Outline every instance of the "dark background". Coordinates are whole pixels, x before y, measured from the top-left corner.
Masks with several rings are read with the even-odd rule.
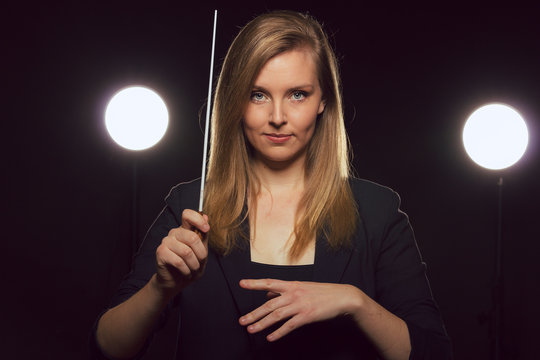
[[[128,268],[131,260],[133,166],[137,161],[139,240],[163,206],[163,199],[173,184],[199,177],[203,142],[197,114],[204,108],[207,91],[213,9],[219,10],[215,77],[226,50],[239,27],[265,9],[285,8],[309,11],[324,23],[340,58],[345,101],[346,121],[354,153],[354,166],[359,176],[390,186],[402,195],[402,207],[409,215],[428,269],[433,291],[454,344],[456,359],[490,359],[490,325],[497,216],[497,179],[503,175],[503,241],[504,289],[503,346],[505,359],[535,359],[540,320],[538,307],[540,268],[538,262],[540,233],[537,203],[540,198],[538,132],[540,117],[540,10],[539,6],[482,4],[424,6],[334,1],[322,7],[300,1],[280,3],[265,1],[182,4],[178,2],[49,2],[2,5],[2,159],[2,282],[1,359],[85,359],[89,330]],[[502,172],[487,171],[474,164],[462,149],[461,130],[468,115],[479,105],[494,101],[510,104],[520,111],[528,123],[531,143],[519,164]],[[119,88],[135,84],[151,87],[161,94],[170,108],[170,126],[162,142],[143,153],[120,149],[107,135],[102,118],[107,101]],[[158,338],[152,354],[166,353],[171,346],[170,335]]]

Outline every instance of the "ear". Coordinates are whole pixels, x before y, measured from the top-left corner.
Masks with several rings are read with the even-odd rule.
[[[324,110],[326,105],[326,101],[323,99],[322,99],[319,105],[318,111],[318,115],[320,115]]]

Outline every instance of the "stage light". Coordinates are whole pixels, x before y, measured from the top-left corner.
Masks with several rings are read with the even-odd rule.
[[[519,160],[525,152],[528,142],[528,133],[526,124],[521,115],[513,108],[507,105],[494,103],[486,105],[481,107],[472,113],[466,122],[463,131],[463,141],[466,152],[474,162],[483,167],[494,170],[499,170],[511,166]]]
[[[133,86],[121,90],[114,95],[107,106],[105,113],[105,121],[106,127],[110,135],[117,144],[127,149],[134,150],[143,150],[151,147],[161,140],[167,129],[169,118],[168,111],[165,103],[157,93],[150,89],[140,86]]]

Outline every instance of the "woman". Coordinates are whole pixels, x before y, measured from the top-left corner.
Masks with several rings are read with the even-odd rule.
[[[442,359],[451,357],[449,342],[425,277],[425,271],[406,215],[399,211],[399,197],[388,188],[350,177],[339,81],[336,59],[320,25],[310,15],[281,11],[260,15],[241,30],[228,51],[217,86],[213,115],[212,141],[204,203],[205,215],[192,210],[197,204],[199,182],[180,184],[169,193],[166,207],[153,225],[136,257],[133,271],[123,282],[113,305],[99,320],[95,340],[103,353],[115,358],[130,358],[142,353],[163,313],[173,302],[181,308],[176,358],[325,358]]]

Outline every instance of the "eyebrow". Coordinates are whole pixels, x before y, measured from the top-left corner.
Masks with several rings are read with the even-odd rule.
[[[304,84],[297,86],[291,87],[285,92],[290,92],[296,90],[302,89],[303,90],[309,89],[309,91],[313,91],[315,88],[315,86],[311,84]],[[268,92],[268,90],[263,86],[259,86],[256,84],[255,83],[252,89],[253,90],[259,90],[264,92]]]

